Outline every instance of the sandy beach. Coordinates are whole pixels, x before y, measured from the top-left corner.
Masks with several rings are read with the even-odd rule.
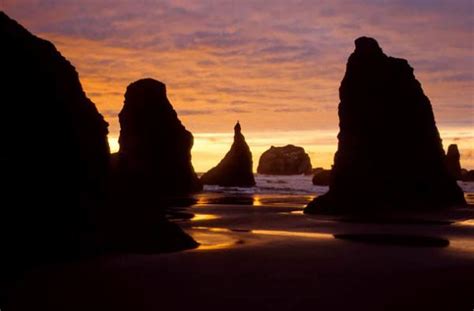
[[[192,219],[173,219],[201,245],[196,249],[174,253],[150,255],[131,254],[110,256],[36,270],[19,283],[10,301],[18,310],[207,310],[293,310],[309,307],[314,310],[471,310],[473,305],[474,251],[474,213],[471,207],[432,216],[420,215],[400,218],[389,223],[368,223],[347,219],[324,216],[308,216],[301,213],[305,196],[301,196],[261,197],[256,204],[218,204],[218,197],[225,201],[225,196],[214,194],[202,195],[197,204],[182,211]]]

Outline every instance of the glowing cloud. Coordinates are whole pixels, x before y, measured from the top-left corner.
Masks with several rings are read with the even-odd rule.
[[[474,147],[473,74],[474,58],[472,38],[474,26],[472,1],[463,1],[372,1],[287,1],[161,1],[89,0],[75,1],[53,0],[3,0],[2,9],[33,32],[55,43],[59,50],[76,66],[87,94],[95,102],[110,124],[111,149],[117,149],[116,138],[120,132],[116,115],[121,109],[126,86],[132,81],[148,76],[166,82],[170,99],[187,128],[195,134],[193,161],[198,171],[203,171],[215,165],[229,147],[233,124],[239,119],[257,163],[259,154],[272,145],[296,144],[305,147],[312,157],[313,165],[329,167],[336,149],[338,89],[348,55],[353,51],[353,39],[362,35],[374,36],[387,54],[408,59],[431,101],[445,145],[455,141],[461,149],[463,166],[474,169]]]

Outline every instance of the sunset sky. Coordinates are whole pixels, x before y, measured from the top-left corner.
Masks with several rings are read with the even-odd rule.
[[[0,0],[0,8],[35,34],[53,42],[63,55],[71,61],[78,71],[84,89],[110,124],[110,141],[112,149],[116,151],[119,128],[117,115],[123,104],[123,95],[128,84],[140,78],[151,77],[166,83],[169,98],[183,123],[194,135],[193,163],[197,171],[202,172],[217,164],[231,146],[234,123],[239,120],[254,157],[254,169],[261,153],[272,145],[280,146],[290,143],[304,147],[311,157],[313,166],[330,167],[337,142],[338,121],[337,112],[339,83],[344,74],[347,58],[354,49],[354,38],[364,35],[376,38],[386,54],[408,59],[432,104],[444,146],[454,142],[460,146],[462,166],[474,169],[474,10],[472,0],[449,1],[411,0],[322,1],[304,0],[240,1],[91,0]]]

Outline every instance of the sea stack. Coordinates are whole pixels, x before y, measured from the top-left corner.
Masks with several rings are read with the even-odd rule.
[[[167,97],[165,84],[159,81],[148,78],[131,83],[127,88],[125,95],[125,100],[123,108],[119,114],[119,121],[121,127],[119,141],[120,147],[118,152],[117,169],[122,180],[131,187],[162,195],[181,195],[199,191],[202,187],[191,163],[191,149],[193,145],[193,136],[182,124]]]
[[[275,147],[273,146],[262,154],[259,160],[259,164],[257,169],[257,173],[271,175],[288,175],[311,174],[312,170],[311,160],[309,156],[302,147],[295,146],[290,144],[283,147]]]
[[[253,164],[252,159],[252,155],[249,147],[246,142],[244,137],[241,132],[241,127],[238,121],[234,128],[234,141],[229,152],[225,156],[218,165],[202,175],[201,180],[203,184],[224,186],[229,187],[233,186],[236,187],[250,187],[255,186],[255,181],[252,169]]]
[[[9,271],[42,261],[77,255],[85,251],[80,248],[82,238],[93,222],[91,215],[104,199],[109,157],[109,148],[107,139],[108,125],[84,92],[75,69],[58,51],[52,43],[35,36],[5,14],[0,11],[0,61],[2,117],[0,124],[0,161],[1,165],[0,184],[0,194],[3,203],[0,213],[1,242],[2,246],[2,262],[10,261]]]
[[[461,169],[461,180],[467,182],[474,182],[474,170]]]
[[[330,185],[331,175],[331,170],[329,170],[321,168],[317,168],[313,170],[314,174],[312,180],[313,185],[322,186],[326,186]]]
[[[413,73],[413,69],[406,60],[386,56],[374,38],[362,37],[355,40],[355,50],[349,58],[345,75],[341,83],[340,89],[338,149],[335,155],[329,192],[313,200],[305,209],[305,213],[349,213],[356,214],[375,211],[394,210],[432,210],[466,203],[462,191],[447,171],[445,164],[445,155],[435,121],[430,102]]]
[[[446,164],[448,171],[453,178],[457,180],[460,180],[462,175],[460,161],[460,155],[457,144],[452,144],[448,146],[448,149],[446,157]]]

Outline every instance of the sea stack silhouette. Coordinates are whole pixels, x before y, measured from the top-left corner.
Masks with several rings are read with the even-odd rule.
[[[165,84],[156,80],[148,78],[131,83],[127,88],[125,95],[125,100],[123,108],[119,114],[120,130],[118,158],[118,171],[122,180],[131,187],[146,189],[155,194],[172,195],[178,195],[187,194],[201,190],[202,186],[195,172],[191,162],[191,149],[193,145],[193,136],[182,124],[167,97]]]
[[[317,168],[313,170],[314,174],[312,180],[313,185],[322,186],[326,186],[330,185],[331,175],[331,170],[329,170],[321,168]]]
[[[202,175],[201,180],[203,184],[212,185],[242,187],[250,187],[255,186],[255,181],[252,169],[253,164],[251,151],[245,140],[245,138],[241,132],[241,127],[239,122],[237,122],[234,128],[234,141],[229,152],[225,156],[216,167],[213,168],[206,173]]]
[[[5,14],[0,11],[0,73],[2,80],[0,91],[3,118],[0,124],[1,149],[0,154],[1,171],[0,180],[0,194],[3,203],[0,212],[0,219],[2,254],[2,273],[6,268],[10,274],[38,263],[84,254],[83,238],[92,228],[94,210],[105,198],[106,181],[109,157],[109,148],[107,139],[108,125],[84,92],[75,69],[58,51],[52,43],[35,36]]]
[[[257,169],[257,173],[271,175],[288,175],[311,174],[312,169],[311,161],[309,156],[302,147],[295,146],[290,144],[283,147],[276,147],[272,146],[261,155]]]
[[[446,156],[446,164],[448,171],[452,177],[456,179],[456,180],[460,180],[462,174],[460,162],[460,152],[459,152],[457,144],[452,144],[448,146],[448,150]]]
[[[305,213],[359,213],[389,210],[431,210],[465,203],[463,192],[449,174],[445,165],[445,155],[430,102],[413,73],[413,69],[406,60],[386,56],[374,38],[360,37],[355,42],[355,50],[349,58],[345,75],[340,86],[338,150],[335,155],[331,178],[330,189],[326,194],[316,198],[305,209]]]
[[[461,169],[461,180],[464,181],[469,182],[473,182],[474,180],[474,170]]]

